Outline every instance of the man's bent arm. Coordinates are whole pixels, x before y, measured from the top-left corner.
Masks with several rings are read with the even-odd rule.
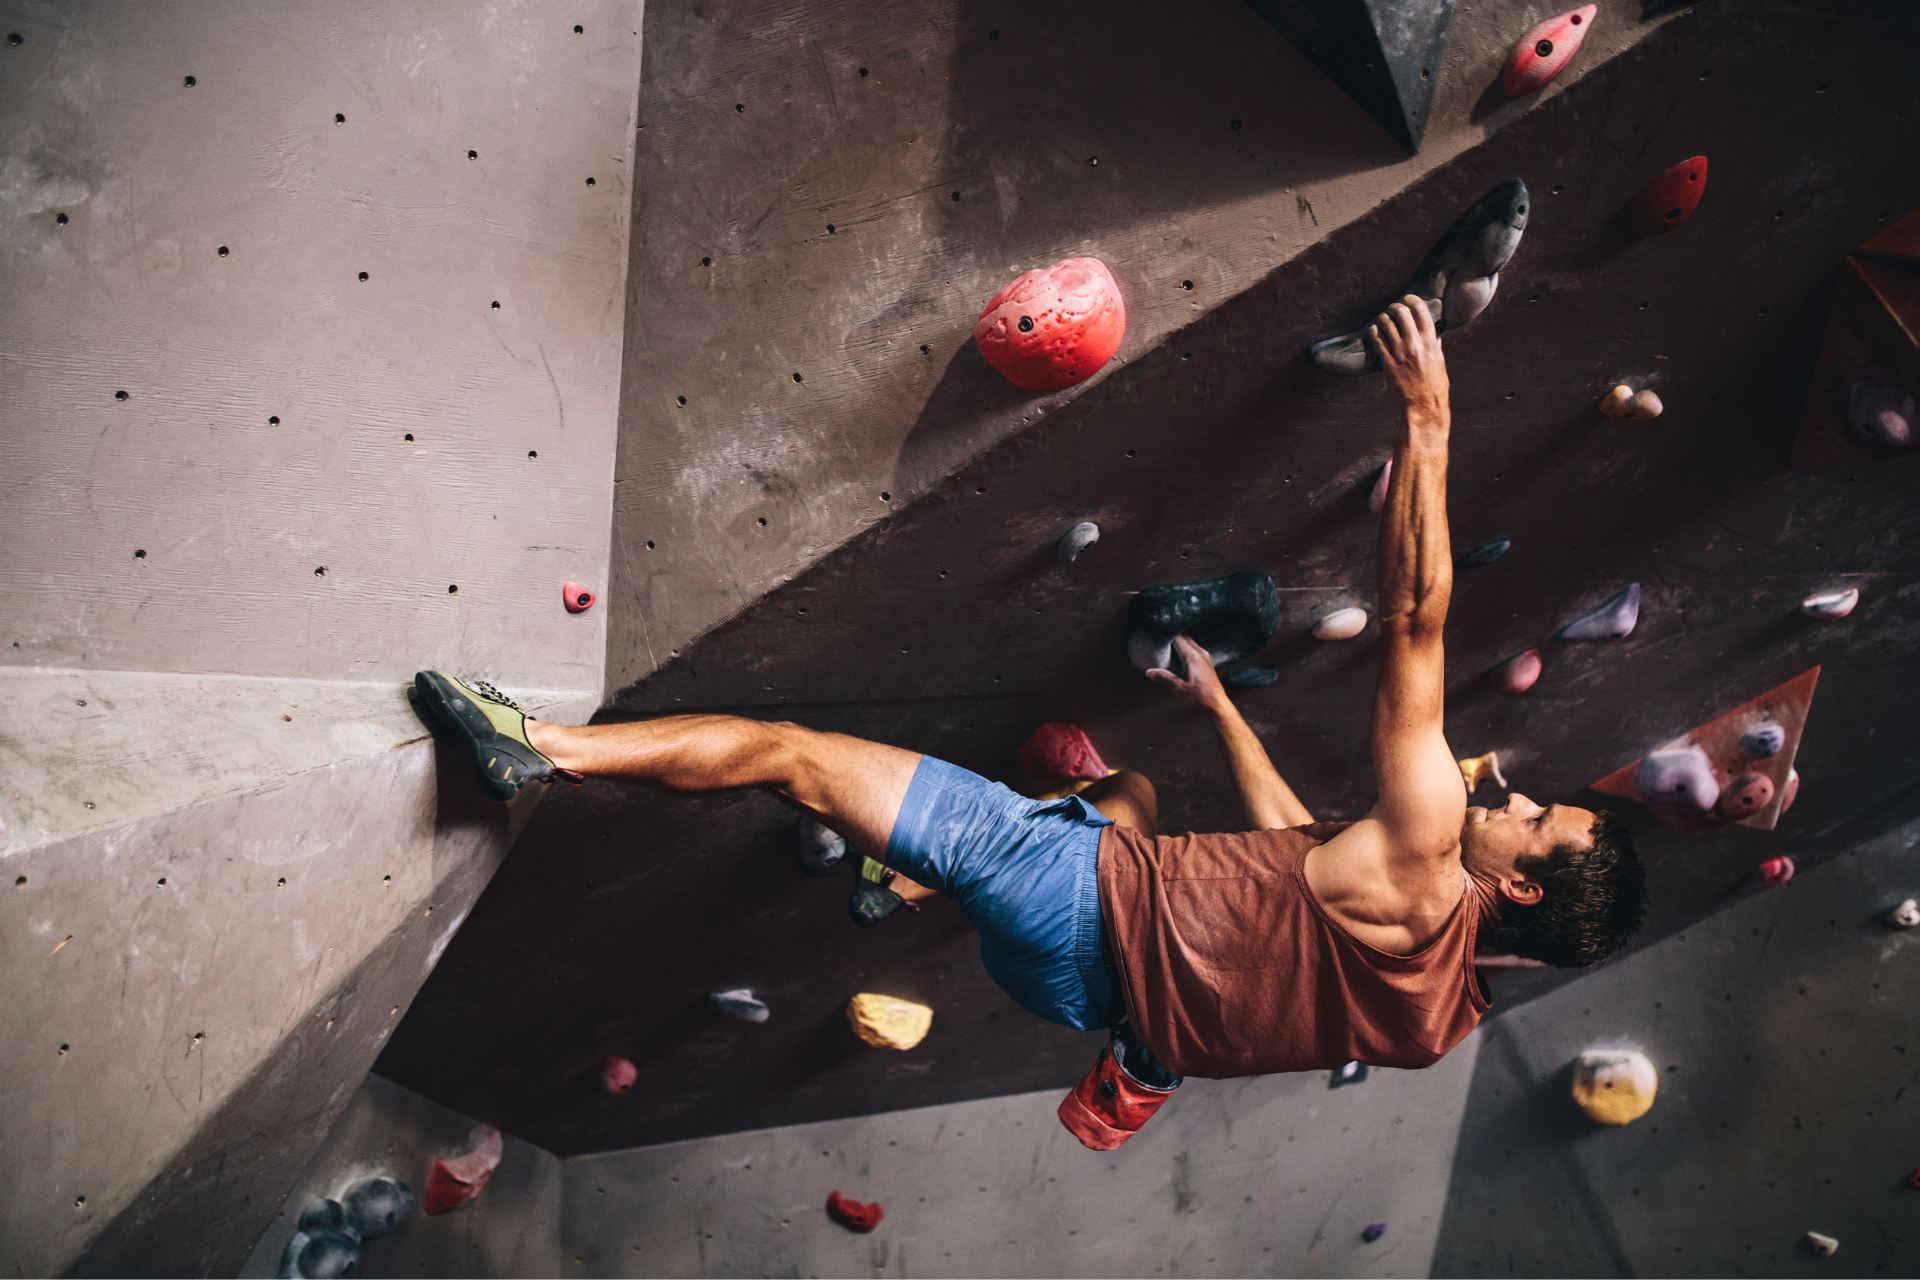
[[[1448,379],[1437,333],[1428,309],[1417,300],[1393,304],[1371,330],[1388,376],[1405,410],[1406,433],[1397,449],[1380,533],[1380,608],[1385,650],[1373,715],[1371,746],[1380,798],[1373,815],[1388,828],[1396,854],[1425,858],[1450,853],[1456,845],[1465,811],[1465,793],[1444,736],[1444,656],[1442,640],[1452,581],[1451,547],[1446,510],[1446,480],[1450,418]]]
[[[1189,675],[1184,681],[1163,668],[1148,672],[1150,677],[1173,688],[1209,715],[1217,731],[1252,829],[1280,829],[1314,822],[1313,817],[1274,768],[1268,754],[1225,691],[1204,648],[1183,635],[1174,641]]]

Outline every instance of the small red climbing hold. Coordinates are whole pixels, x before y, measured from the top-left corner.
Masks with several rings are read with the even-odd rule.
[[[1543,668],[1543,659],[1538,649],[1530,649],[1494,667],[1489,677],[1491,683],[1498,692],[1515,695],[1525,692],[1538,680]]]
[[[1793,876],[1795,868],[1791,859],[1783,855],[1762,862],[1757,869],[1757,875],[1761,882],[1768,886],[1777,886],[1787,883]]]
[[[637,1080],[637,1066],[630,1060],[621,1056],[611,1055],[604,1059],[601,1075],[602,1086],[607,1093],[616,1095],[625,1094],[633,1088]]]
[[[1048,722],[1038,727],[1016,754],[1016,768],[1035,781],[1062,782],[1073,780],[1098,780],[1108,776],[1107,768],[1085,732],[1078,726],[1069,722]]]
[[[975,327],[975,342],[985,360],[1021,389],[1037,392],[1056,391],[1082,381],[1103,367],[1119,348],[1125,330],[1125,308],[1119,287],[1107,267],[1095,258],[1069,258],[1043,270],[1029,271],[1003,288],[986,304]]]
[[[864,1203],[845,1198],[837,1190],[830,1193],[826,1206],[828,1217],[853,1232],[866,1233],[872,1232],[885,1215],[880,1202]]]
[[[563,602],[568,611],[574,613],[584,612],[592,607],[596,598],[592,591],[570,580],[563,584]]]
[[[1764,811],[1773,799],[1775,789],[1772,781],[1765,773],[1752,772],[1736,777],[1721,793],[1717,807],[1722,817],[1737,820]]]
[[[1560,73],[1576,54],[1597,13],[1597,5],[1589,4],[1540,23],[1516,44],[1509,56],[1503,74],[1503,90],[1510,100],[1542,87]]]
[[[468,1203],[482,1191],[500,1162],[504,1148],[502,1136],[498,1130],[483,1126],[474,1131],[470,1150],[458,1156],[436,1158],[432,1164],[422,1203],[424,1214],[431,1215],[444,1213]]]
[[[1688,219],[1698,204],[1706,186],[1708,163],[1707,156],[1697,156],[1675,165],[1643,188],[1623,209],[1620,220],[1627,231],[1644,236],[1662,234],[1676,228]]]

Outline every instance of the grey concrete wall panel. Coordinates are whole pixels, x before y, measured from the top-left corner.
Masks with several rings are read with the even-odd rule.
[[[970,340],[982,304],[1018,274],[1072,255],[1099,256],[1117,275],[1129,315],[1117,369],[1539,104],[1484,101],[1512,44],[1542,16],[1521,0],[1477,4],[1457,16],[1422,152],[1414,158],[1240,0],[1182,5],[1176,17],[1159,3],[927,3],[905,6],[834,0],[798,8],[774,0],[720,5],[655,4],[648,12],[614,528],[608,688],[624,688],[684,651],[689,642],[921,494],[983,450],[1040,422],[1112,375],[1045,397],[1020,392],[984,363]],[[1547,95],[1649,35],[1629,0],[1608,0],[1580,57]]]
[[[1121,640],[1129,600],[1140,587],[1264,567],[1281,587],[1282,634],[1256,662],[1281,668],[1278,682],[1234,695],[1310,808],[1321,817],[1358,817],[1374,799],[1364,736],[1377,668],[1376,633],[1329,645],[1307,634],[1327,608],[1374,604],[1377,527],[1366,496],[1397,429],[1387,386],[1313,376],[1301,353],[1311,339],[1342,330],[1410,272],[1459,212],[1504,177],[1523,175],[1539,202],[1493,308],[1448,344],[1456,421],[1450,498],[1456,548],[1511,537],[1507,555],[1457,578],[1448,633],[1449,740],[1462,756],[1498,749],[1514,787],[1541,800],[1578,801],[1588,782],[1819,662],[1826,665],[1797,764],[1806,784],[1778,829],[1683,836],[1630,814],[1653,887],[1652,942],[1753,894],[1756,864],[1783,851],[1809,866],[1920,813],[1908,727],[1920,716],[1920,510],[1913,504],[1915,459],[1794,472],[1786,467],[1837,264],[1920,197],[1914,130],[1920,99],[1903,59],[1913,6],[1850,8],[1851,21],[1774,5],[1701,5],[1363,220],[1348,226],[1127,366],[735,619],[624,696],[632,714],[725,708],[873,737],[1001,777],[1036,722],[1067,718],[1086,726],[1105,758],[1154,777],[1165,830],[1224,829],[1243,820],[1207,723],[1128,665]],[[1017,1013],[980,970],[974,938],[949,903],[860,932],[844,918],[845,881],[809,881],[794,864],[791,813],[765,797],[679,799],[601,783],[551,796],[381,1060],[383,1075],[565,1154],[841,1116],[1072,1084],[1097,1044]],[[937,1010],[921,1073],[887,1082],[884,1061],[849,1052],[840,1006],[862,988],[928,1000]],[[1714,185],[1683,231],[1646,242],[1615,239],[1614,212],[1674,159],[1711,150]],[[1634,635],[1604,646],[1551,642],[1553,630],[1635,580],[1645,597]],[[1593,406],[1625,374],[1656,379],[1667,413],[1655,423],[1615,423]],[[748,1028],[702,1007],[708,989],[763,983],[774,1017]],[[1518,649],[1542,647],[1547,671],[1524,698],[1493,694],[1483,675]],[[1864,593],[1852,618],[1825,625],[1797,613],[1806,594],[1853,581]],[[641,1065],[640,1093],[612,1100],[591,1084],[598,1056],[611,1051]],[[1067,566],[1052,541],[1077,519],[1099,520],[1102,541]],[[1567,979],[1544,971],[1495,981],[1502,1008]]]
[[[434,1158],[463,1150],[475,1122],[369,1073],[288,1196],[275,1220],[238,1273],[243,1277],[272,1277],[302,1209],[316,1197],[337,1197],[364,1177],[387,1176],[409,1184],[416,1206],[387,1236],[364,1243],[355,1275],[365,1277],[557,1276],[563,1274],[561,1243],[561,1163],[553,1154],[507,1135],[502,1159],[480,1196],[458,1210],[429,1217],[418,1206]]]
[[[10,664],[365,679],[403,678],[422,665],[462,667],[514,684],[599,689],[604,611],[568,615],[559,602],[562,581],[605,582],[641,8],[640,0],[583,0],[577,5],[380,5],[6,4],[6,23],[23,41],[0,49],[0,339],[0,660]]]
[[[1920,1271],[1920,1197],[1905,1178],[1918,1162],[1913,993],[1920,988],[1920,935],[1888,926],[1886,910],[1920,891],[1920,824],[1911,824],[1482,1027],[1483,1043],[1454,1168],[1434,1274],[1452,1276],[1912,1275]],[[1608,1130],[1589,1122],[1569,1099],[1570,1062],[1590,1046],[1642,1050],[1661,1073],[1654,1108],[1628,1127]],[[1840,1253],[1824,1263],[1802,1241],[1809,1229],[1840,1239]]]
[[[1326,1072],[1188,1084],[1123,1148],[1106,1154],[1087,1151],[1057,1123],[1058,1092],[1033,1093],[574,1158],[563,1165],[567,1275],[614,1276],[695,1275],[1105,1276],[1212,1275],[1425,1276],[1428,1272],[1478,1037],[1471,1037],[1439,1064],[1422,1072],[1376,1071],[1365,1084],[1329,1091]],[[851,1234],[825,1217],[824,1201],[829,1191],[882,1203],[886,1216],[872,1235]],[[1362,1229],[1384,1220],[1389,1230],[1378,1242],[1363,1242]]]

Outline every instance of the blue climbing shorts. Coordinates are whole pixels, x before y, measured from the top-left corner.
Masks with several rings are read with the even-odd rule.
[[[955,900],[980,937],[982,959],[989,975],[1018,1005],[1039,1017],[1077,1029],[1104,1028],[1118,1022],[1120,1011],[1102,959],[1102,927],[1096,860],[1102,828],[1112,823],[1078,796],[1039,802],[932,756],[922,756],[891,833],[886,863],[898,872]]]

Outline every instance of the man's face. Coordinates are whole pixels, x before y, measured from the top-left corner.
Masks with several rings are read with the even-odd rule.
[[[1504,880],[1525,876],[1517,867],[1519,859],[1543,857],[1562,844],[1584,844],[1590,841],[1594,812],[1569,805],[1539,805],[1518,792],[1511,792],[1505,805],[1497,810],[1476,806],[1468,807],[1462,833],[1462,860],[1469,870]]]

